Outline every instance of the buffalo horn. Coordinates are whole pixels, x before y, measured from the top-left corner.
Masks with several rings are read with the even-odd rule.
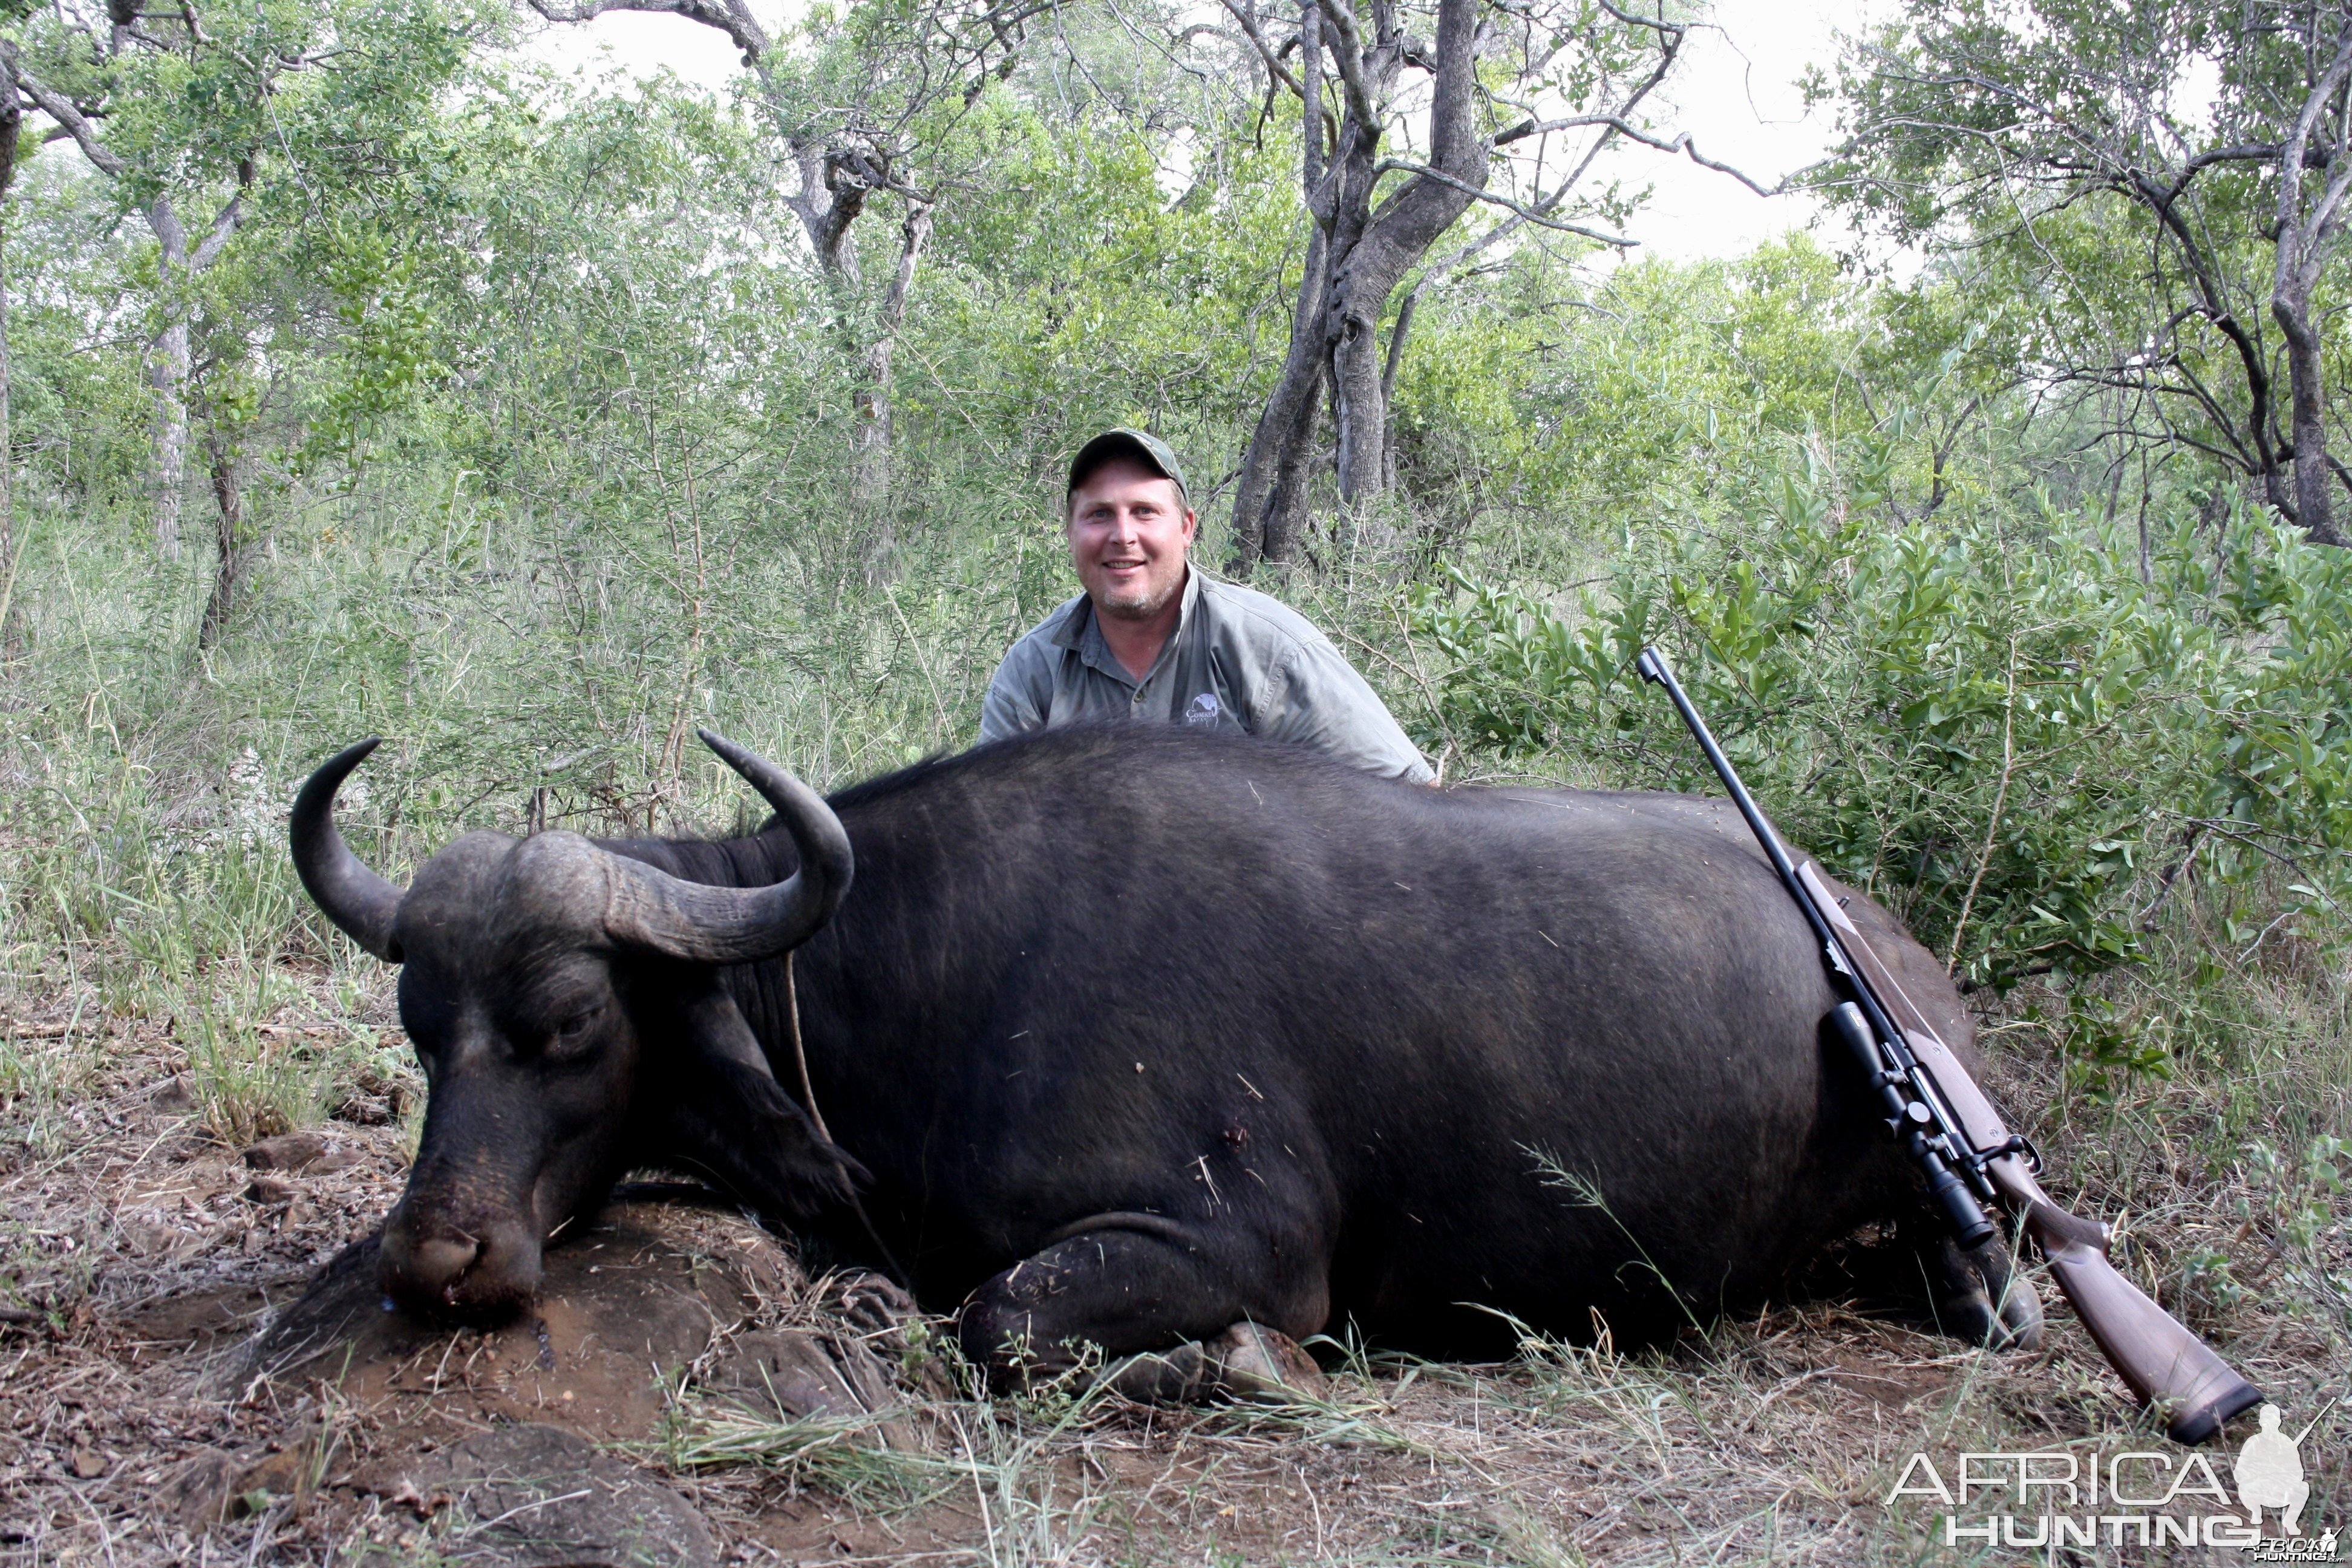
[[[712,963],[747,963],[780,955],[807,940],[828,921],[850,885],[854,863],[848,838],[835,813],[814,790],[772,763],[707,729],[697,731],[703,741],[768,800],[798,851],[801,869],[781,883],[749,889],[724,888],[684,880],[633,858],[610,857],[614,872],[604,924],[613,938],[688,961]]]
[[[394,933],[394,919],[402,896],[398,889],[362,863],[342,840],[333,823],[333,803],[341,784],[380,743],[380,737],[370,737],[342,750],[315,771],[299,791],[290,813],[289,830],[292,858],[304,887],[329,919],[369,952],[388,962],[400,963],[402,955]]]

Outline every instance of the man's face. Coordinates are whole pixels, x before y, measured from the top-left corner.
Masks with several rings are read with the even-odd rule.
[[[1123,458],[1101,465],[1071,494],[1066,531],[1074,568],[1098,613],[1119,619],[1150,620],[1182,588],[1186,553],[1196,530],[1194,514],[1183,505],[1176,483]]]

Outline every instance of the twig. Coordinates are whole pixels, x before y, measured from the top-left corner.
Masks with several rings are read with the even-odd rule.
[[[942,736],[951,736],[954,728],[949,719],[940,690],[919,643],[896,599],[894,589],[887,583],[884,586],[886,597],[913,652],[917,662],[933,698]]]
[[[1511,128],[1495,138],[1497,145],[1536,135],[1570,129],[1604,127],[1641,144],[1669,154],[1683,153],[1697,165],[1733,177],[1759,196],[1769,197],[1784,194],[1794,175],[1769,187],[1735,166],[1700,154],[1688,131],[1669,139],[1639,129],[1620,114],[1579,115],[1538,123],[1532,121]]]
[[[2305,883],[2333,910],[2342,914],[2342,907],[2317,887],[2318,879],[2294,857],[2273,848],[2240,829],[2252,825],[2238,825],[2216,819],[2183,817],[2184,821],[2253,849],[2284,865],[2305,879]],[[2291,842],[2306,843],[2284,835]]]
[[[2147,923],[2191,868],[2194,859],[2201,848],[2208,829],[2201,823],[2189,837],[2188,847],[2181,859],[2160,877],[2158,889],[2149,903],[2137,913],[2134,922],[2145,931],[2155,929]]]
[[[2239,957],[2239,963],[2244,963],[2253,956],[2269,934],[2297,910],[2291,909],[2282,911],[2266,925],[2251,944]]]
[[[1954,971],[1972,905],[1987,870],[2002,818],[2013,768],[2013,720],[2016,686],[2016,642],[2014,637],[2010,640],[2004,705],[2003,739],[2003,761],[1996,797],[1980,858],[1963,900],[1945,964],[1948,975]]]
[[[520,1505],[484,1522],[478,1529],[485,1531],[522,1513],[588,1497],[593,1494],[590,1489],[583,1489]]]

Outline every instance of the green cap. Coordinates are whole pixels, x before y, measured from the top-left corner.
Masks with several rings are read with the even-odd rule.
[[[1129,458],[1173,481],[1185,506],[1189,509],[1188,489],[1181,468],[1171,449],[1163,441],[1145,431],[1119,426],[1106,432],[1087,442],[1071,460],[1066,496],[1074,493],[1093,473],[1110,460]]]

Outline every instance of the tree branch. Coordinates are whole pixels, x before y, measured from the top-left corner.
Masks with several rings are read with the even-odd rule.
[[[1282,65],[1278,57],[1268,44],[1254,16],[1234,0],[1223,0],[1224,6],[1240,24],[1246,38],[1255,50],[1273,77],[1296,95],[1304,98],[1305,90],[1299,79]]]
[[[1345,87],[1349,113],[1368,132],[1377,133],[1382,120],[1371,98],[1363,69],[1364,48],[1354,18],[1342,0],[1317,0],[1320,14],[1339,32],[1339,46],[1331,50]]]
[[[88,117],[74,103],[24,71],[16,44],[0,40],[0,52],[24,94],[59,124],[75,141],[88,161],[110,176],[120,176],[127,171],[127,163],[100,142]]]
[[[1706,156],[1699,152],[1690,132],[1684,132],[1668,140],[1640,129],[1617,114],[1573,116],[1548,121],[1527,121],[1497,134],[1494,142],[1498,147],[1531,136],[1569,129],[1603,127],[1637,142],[1670,154],[1684,153],[1696,164],[1735,178],[1760,196],[1770,197],[1785,193],[1798,175],[1791,174],[1769,188],[1733,165]]]
[[[1427,165],[1401,159],[1386,159],[1375,165],[1374,176],[1389,172],[1407,172],[1469,195],[1476,199],[1507,209],[1522,220],[1547,228],[1576,235],[1610,246],[1623,248],[1638,247],[1640,242],[1626,237],[1608,234],[1549,216],[1546,212],[1486,190]]]
[[[613,11],[626,11],[677,15],[727,34],[749,64],[767,53],[772,42],[740,0],[723,6],[709,0],[530,0],[532,9],[551,23],[584,23]]]
[[[208,268],[218,258],[242,220],[244,197],[252,182],[254,172],[252,160],[248,157],[240,160],[237,168],[239,188],[216,216],[206,235],[188,258],[190,270],[201,272]]]

